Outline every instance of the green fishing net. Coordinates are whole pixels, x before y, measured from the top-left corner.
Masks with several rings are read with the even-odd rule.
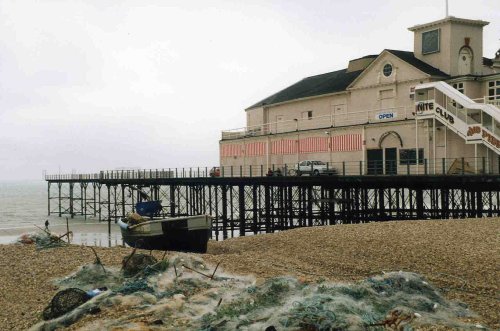
[[[91,311],[92,307],[105,307],[110,310],[124,310],[118,306],[125,305],[127,313],[96,320],[91,327],[99,329],[119,328],[124,330],[145,327],[153,329],[157,328],[191,330],[264,330],[273,327],[277,330],[382,330],[388,326],[405,330],[417,329],[425,325],[437,325],[467,330],[474,329],[474,325],[463,322],[461,318],[475,316],[465,305],[446,300],[439,291],[418,274],[403,272],[394,272],[372,277],[357,283],[304,283],[293,277],[279,277],[257,282],[253,277],[231,275],[219,270],[214,273],[214,267],[206,266],[200,258],[189,255],[180,255],[167,260],[146,265],[133,276],[125,278],[123,270],[107,268],[105,275],[99,265],[84,266],[72,276],[60,281],[60,285],[87,288],[97,285],[109,287],[109,291],[90,300],[59,318],[39,324],[32,330],[42,330],[59,325],[69,325]]]

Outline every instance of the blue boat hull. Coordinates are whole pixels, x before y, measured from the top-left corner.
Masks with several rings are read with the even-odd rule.
[[[150,201],[140,202],[136,204],[136,211],[139,215],[143,216],[152,217],[158,215],[161,211],[162,209],[161,200],[157,200],[153,201]]]

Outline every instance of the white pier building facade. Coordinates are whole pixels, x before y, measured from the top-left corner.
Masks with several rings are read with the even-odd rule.
[[[223,171],[230,169],[235,174],[256,175],[270,168],[290,169],[305,161],[316,160],[325,162],[340,173],[351,174],[384,174],[388,175],[410,173],[498,173],[500,149],[500,51],[490,58],[483,56],[483,29],[489,22],[481,21],[451,17],[409,28],[414,34],[414,52],[387,49],[376,55],[370,55],[349,61],[348,68],[306,78],[246,108],[246,127],[238,129],[223,131],[220,143],[220,163]]]

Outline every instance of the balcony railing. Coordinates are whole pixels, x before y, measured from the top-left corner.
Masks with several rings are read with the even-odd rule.
[[[459,158],[417,159],[393,161],[356,161],[330,162],[326,163],[326,171],[322,171],[319,175],[342,176],[377,175],[385,176],[404,175],[469,175],[500,174],[500,163],[498,158],[491,158],[481,157],[479,158]],[[314,175],[316,168],[305,169],[296,164],[272,164],[267,167],[263,165],[259,165],[208,167],[194,167],[159,169],[137,170],[110,170],[87,174],[67,174],[45,175],[45,181],[91,181],[153,179],[226,177],[227,178],[236,177],[294,176],[307,176]]]
[[[500,95],[495,95],[491,96],[486,96],[482,98],[471,99],[475,102],[485,104],[490,104],[495,106],[498,108],[500,108]]]
[[[373,123],[388,122],[407,119],[414,118],[413,112],[407,107],[394,107],[390,108],[378,109],[356,112],[348,112],[340,114],[336,114],[306,118],[300,118],[289,120],[273,122],[252,126],[222,131],[222,140],[225,140],[274,134],[317,129],[321,129],[345,126]]]

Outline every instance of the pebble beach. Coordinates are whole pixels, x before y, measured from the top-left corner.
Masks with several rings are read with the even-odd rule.
[[[495,329],[500,328],[499,280],[500,276],[500,218],[487,219],[406,221],[304,228],[277,233],[229,239],[221,242],[210,241],[207,254],[197,255],[212,266],[220,263],[221,270],[242,275],[253,275],[258,279],[287,275],[295,276],[306,281],[326,280],[344,282],[352,282],[385,272],[402,270],[421,274],[439,289],[448,300],[460,300],[479,316],[474,322]],[[41,313],[58,289],[53,283],[54,279],[66,276],[85,264],[92,263],[96,258],[90,247],[74,245],[37,251],[34,245],[9,244],[0,246],[0,330],[20,330],[27,329],[41,320]],[[105,266],[119,266],[124,256],[131,254],[132,248],[116,246],[111,248],[95,247],[96,251]],[[95,320],[111,316],[117,312],[104,310],[98,314],[85,317],[68,329],[78,329]],[[160,260],[163,256],[163,252],[156,252],[152,254]],[[168,252],[167,256],[175,256],[176,252]]]

